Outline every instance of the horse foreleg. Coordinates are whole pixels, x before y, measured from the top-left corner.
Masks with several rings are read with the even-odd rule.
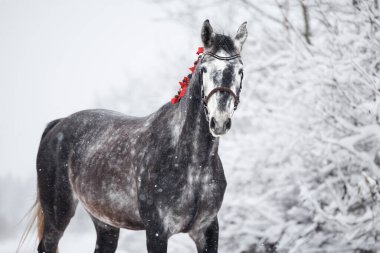
[[[102,222],[92,216],[91,217],[92,219],[97,233],[97,237],[96,244],[95,253],[114,253],[116,250],[118,243],[120,229],[109,225]]]
[[[189,232],[190,236],[194,241],[196,244],[197,249],[198,253],[217,253],[218,251],[218,247],[219,231],[218,220],[216,216],[215,219],[207,226],[203,228],[196,228]]]
[[[168,236],[167,235],[162,229],[159,228],[162,226],[154,225],[153,226],[149,226],[146,230],[147,247],[148,253],[167,253]]]

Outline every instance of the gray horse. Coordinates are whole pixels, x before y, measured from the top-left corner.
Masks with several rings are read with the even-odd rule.
[[[58,243],[75,212],[79,200],[93,220],[97,233],[97,238],[95,252],[107,253],[116,251],[120,228],[146,231],[148,253],[167,253],[167,242],[171,235],[184,232],[189,234],[196,244],[198,252],[218,252],[218,224],[217,213],[221,206],[226,185],[222,164],[218,155],[219,137],[227,132],[231,126],[231,118],[238,104],[242,86],[243,72],[240,53],[247,36],[246,22],[242,24],[234,38],[215,33],[207,19],[203,24],[201,36],[205,51],[199,58],[185,95],[177,104],[167,103],[151,115],[144,117],[133,117],[107,110],[88,110],[75,113],[65,118],[55,120],[49,123],[42,136],[37,158],[38,190],[38,197],[35,208],[38,219],[40,241],[37,252],[56,253],[58,247]]]

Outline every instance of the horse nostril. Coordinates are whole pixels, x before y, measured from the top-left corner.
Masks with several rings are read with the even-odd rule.
[[[228,118],[225,124],[226,131],[227,129],[228,131],[231,127],[231,125],[232,123],[230,118]]]
[[[214,117],[211,118],[210,127],[211,129],[215,129],[216,123],[216,121]]]

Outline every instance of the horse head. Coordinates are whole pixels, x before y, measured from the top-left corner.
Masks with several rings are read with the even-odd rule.
[[[200,80],[202,88],[202,95],[206,116],[209,121],[209,128],[212,135],[218,137],[227,133],[231,127],[233,114],[239,103],[240,93],[242,88],[243,72],[243,64],[240,55],[243,46],[248,34],[245,22],[240,26],[234,38],[225,35],[214,33],[213,29],[208,20],[204,21],[201,33],[201,37],[204,47],[204,53],[202,57],[200,66],[201,70]]]

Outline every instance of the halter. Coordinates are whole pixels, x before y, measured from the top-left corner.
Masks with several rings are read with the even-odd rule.
[[[174,96],[171,101],[173,105],[174,104],[178,103],[185,94],[191,78],[195,71],[195,69],[199,61],[203,61],[204,56],[208,55],[216,59],[221,60],[227,61],[235,59],[240,58],[240,54],[236,54],[231,56],[223,57],[210,52],[204,53],[204,47],[199,47],[197,52],[198,58],[194,63],[194,64],[190,69],[192,73],[187,76],[185,76],[183,80],[179,83],[181,87],[177,95]],[[218,92],[226,92],[230,94],[234,99],[234,111],[236,110],[240,101],[239,95],[240,89],[238,95],[233,92],[230,88],[221,86],[222,87],[217,87],[211,90],[209,94],[206,97],[204,93],[203,80],[203,72],[202,70],[200,76],[201,92],[202,100],[206,116],[207,122],[209,119],[209,115],[208,111],[207,106],[209,100],[212,95]],[[240,87],[241,90],[241,84]]]
[[[240,54],[238,54],[230,56],[225,57],[221,56],[219,56],[210,52],[203,54],[205,55],[209,55],[217,59],[222,60],[230,60],[238,58],[240,58]]]
[[[205,112],[207,121],[209,120],[209,115],[208,111],[207,106],[209,100],[212,95],[218,92],[226,92],[230,94],[234,99],[234,111],[236,110],[240,101],[239,93],[237,96],[230,88],[222,86],[218,87],[217,87],[211,90],[207,96],[205,96],[203,84],[203,69],[200,76],[201,90],[202,99]],[[226,61],[231,60],[238,58],[240,58],[240,54],[238,54],[230,56],[225,57],[221,56],[208,52],[209,53],[205,53],[202,57],[202,61],[205,55],[208,55],[217,59]],[[240,88],[241,90],[241,85]]]

